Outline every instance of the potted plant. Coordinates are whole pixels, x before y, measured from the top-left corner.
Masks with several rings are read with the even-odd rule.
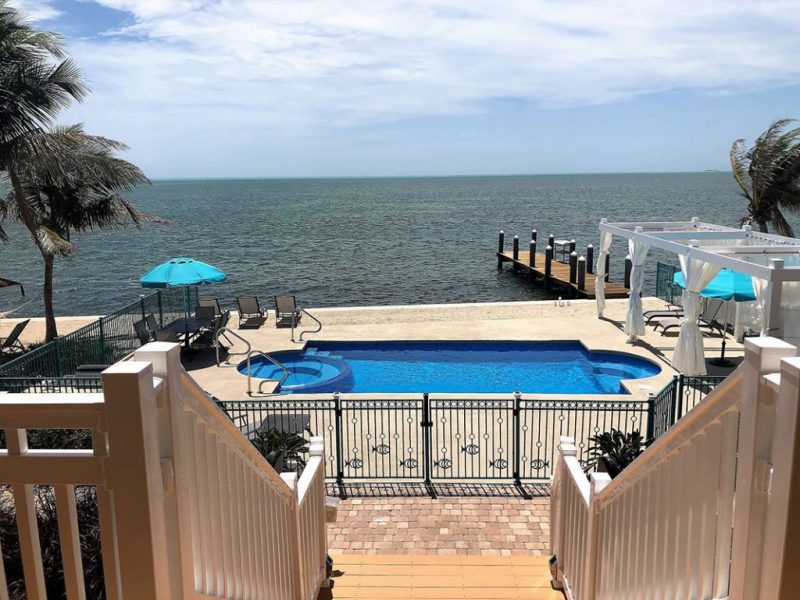
[[[589,441],[593,444],[589,449],[589,456],[584,469],[588,473],[593,470],[599,472],[606,472],[613,479],[644,451],[648,444],[638,430],[627,433],[612,427],[610,431],[590,437]]]
[[[289,465],[291,470],[302,471],[306,463],[305,456],[308,452],[308,441],[301,435],[294,433],[287,433],[273,428],[271,429],[257,431],[252,442],[254,446],[278,473],[284,472]]]

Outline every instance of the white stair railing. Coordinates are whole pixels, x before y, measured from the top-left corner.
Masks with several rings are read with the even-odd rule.
[[[8,450],[0,452],[0,485],[10,485],[16,511],[27,598],[45,599],[45,579],[37,529],[34,485],[54,486],[64,577],[68,598],[83,598],[83,567],[79,550],[75,486],[94,486],[97,491],[106,594],[109,599],[256,598],[283,600],[312,600],[325,580],[326,556],[324,489],[321,438],[312,438],[312,454],[302,475],[279,476],[180,365],[178,345],[154,342],[136,352],[133,360],[115,364],[103,374],[104,394],[4,394],[0,403],[0,426],[5,430]],[[26,447],[26,429],[91,429],[93,450],[31,450]],[[0,598],[8,597],[5,574],[0,560]]]
[[[800,568],[796,553],[786,552],[791,517],[790,505],[800,499],[790,488],[800,475],[793,473],[791,465],[800,457],[797,450],[800,360],[796,348],[778,339],[760,338],[747,340],[745,363],[717,389],[607,485],[594,473],[591,484],[580,470],[570,438],[562,438],[560,459],[553,483],[552,510],[552,549],[557,561],[556,583],[562,585],[568,597],[583,600],[610,598],[720,598],[768,600],[791,597],[782,578]]]

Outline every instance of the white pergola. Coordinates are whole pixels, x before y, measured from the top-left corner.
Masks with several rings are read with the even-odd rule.
[[[632,262],[631,285],[625,330],[632,340],[644,333],[640,294],[643,282],[643,267],[649,248],[657,248],[678,255],[685,282],[685,292],[683,296],[684,317],[673,359],[673,367],[689,375],[701,375],[706,373],[702,337],[697,322],[700,309],[699,292],[724,268],[752,276],[754,288],[762,318],[762,334],[797,342],[800,338],[800,239],[757,232],[748,225],[736,228],[705,223],[694,217],[690,221],[668,222],[611,222],[603,218],[600,224],[601,238],[597,269],[597,297],[598,315],[602,316],[605,305],[604,288],[605,258],[614,235],[627,239]]]

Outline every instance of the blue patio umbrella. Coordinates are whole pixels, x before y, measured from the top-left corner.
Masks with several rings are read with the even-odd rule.
[[[722,269],[712,281],[700,292],[700,296],[706,298],[715,298],[728,301],[733,300],[737,302],[755,301],[756,297],[751,277],[745,274],[740,273],[727,269]],[[674,283],[685,289],[683,273],[678,271],[674,276]]]
[[[227,277],[225,273],[213,266],[190,258],[175,258],[156,267],[141,277],[140,282],[143,287],[150,288],[160,288],[178,286],[209,284],[225,281]]]
[[[700,292],[700,296],[706,298],[714,298],[726,301],[744,302],[757,300],[751,276],[733,271],[729,269],[722,269],[712,281]],[[733,366],[731,362],[725,359],[726,335],[728,320],[728,306],[726,303],[725,322],[722,329],[723,338],[720,358],[712,360],[712,364],[723,366]],[[673,278],[675,284],[685,289],[683,273],[678,271]]]

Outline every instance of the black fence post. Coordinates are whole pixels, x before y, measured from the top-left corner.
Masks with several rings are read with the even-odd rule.
[[[432,485],[432,451],[431,428],[433,424],[431,417],[430,401],[428,393],[424,393],[422,403],[422,419],[421,423],[423,436],[423,473],[425,486],[429,494],[433,498],[437,497]]]
[[[343,456],[342,421],[342,412],[340,394],[336,391],[333,396],[334,402],[335,424],[336,446],[336,467],[337,473],[336,480],[339,491],[339,496],[343,499],[347,497],[344,485],[344,474],[343,470],[344,464]]]
[[[62,362],[61,351],[60,338],[56,336],[53,340],[54,345],[54,349],[56,364],[56,373],[57,377],[64,377],[64,372]]]
[[[521,488],[521,441],[520,416],[521,392],[514,392],[513,417],[514,454],[513,461],[514,459],[513,474],[514,482],[516,486]]]
[[[145,296],[144,294],[140,294],[140,307],[141,317],[143,321],[146,319]]]
[[[101,364],[105,364],[109,362],[106,350],[105,341],[104,329],[103,316],[98,319],[99,333],[100,351],[101,361],[100,359]]]
[[[653,439],[654,435],[656,408],[655,404],[656,396],[654,393],[648,393],[647,414],[648,418],[645,441],[649,441]]]
[[[673,408],[670,426],[674,425],[682,416],[683,410],[683,392],[685,383],[683,373],[674,377],[675,384],[674,389]]]
[[[164,326],[164,317],[162,293],[160,289],[157,292],[157,301],[159,313],[159,319],[160,327],[163,328]]]

